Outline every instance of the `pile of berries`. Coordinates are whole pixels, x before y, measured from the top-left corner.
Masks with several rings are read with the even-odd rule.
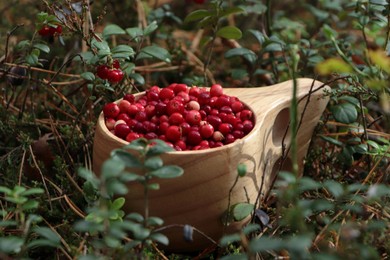
[[[114,60],[111,66],[105,64],[97,66],[97,70],[96,72],[97,76],[101,78],[101,79],[105,79],[112,83],[116,83],[122,80],[124,76],[124,74],[122,70],[120,68],[120,64],[118,60]]]
[[[55,25],[55,28],[54,26],[44,25],[38,32],[38,34],[45,37],[48,36],[61,35],[62,33],[62,26],[60,25]]]
[[[253,112],[241,102],[238,98],[224,94],[222,86],[218,84],[211,85],[211,89],[195,87],[188,87],[187,85],[174,83],[165,88],[154,86],[147,90],[143,96],[136,100],[134,95],[126,94],[122,100],[116,103],[109,103],[104,106],[103,111],[107,128],[116,136],[130,142],[141,137],[149,139],[162,139],[178,151],[207,149],[222,146],[244,137],[254,128],[254,119]]]

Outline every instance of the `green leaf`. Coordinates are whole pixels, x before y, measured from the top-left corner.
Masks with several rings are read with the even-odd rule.
[[[126,59],[134,56],[135,54],[134,49],[127,45],[119,45],[111,49],[112,54],[113,58],[121,58]]]
[[[163,61],[169,63],[171,62],[171,56],[167,50],[158,46],[153,46],[155,45],[151,46],[147,46],[141,49],[139,55],[137,56],[137,60],[140,59],[155,58]]]
[[[118,160],[123,162],[127,168],[139,168],[143,166],[137,157],[130,153],[124,150],[120,149],[116,149],[111,152],[111,157]]]
[[[126,218],[137,222],[140,223],[144,221],[144,217],[141,214],[137,213],[131,213],[127,215]]]
[[[229,58],[237,56],[241,56],[251,63],[253,64],[258,58],[256,54],[253,51],[246,48],[233,48],[235,49],[231,49],[224,54],[225,58]]]
[[[6,193],[4,194],[8,195],[12,193],[12,190],[7,187],[3,186],[0,186],[0,192],[2,193]]]
[[[38,56],[34,54],[30,54],[26,56],[26,61],[30,66],[34,66],[38,65]]]
[[[299,185],[298,187],[300,192],[308,191],[312,190],[316,190],[320,188],[321,188],[322,185],[311,178],[307,177],[302,177],[299,181]]]
[[[144,163],[144,165],[148,168],[152,170],[155,170],[163,166],[163,161],[160,157],[156,156],[152,156],[154,157],[147,158]]]
[[[24,239],[20,237],[10,236],[6,237],[0,237],[0,252],[2,252],[6,254],[12,254],[19,253],[24,243]]]
[[[256,38],[260,45],[264,45],[263,44],[265,41],[265,37],[263,33],[257,30],[251,29],[250,29],[247,31],[251,34]]]
[[[216,35],[223,38],[230,39],[239,39],[242,37],[242,33],[240,29],[234,26],[226,26],[221,28],[217,31]]]
[[[257,252],[257,253],[266,251],[271,250],[279,250],[285,247],[285,243],[282,240],[268,237],[264,236],[261,237],[257,239],[252,239],[249,244],[249,247],[252,252]]]
[[[134,41],[138,42],[140,41],[142,36],[143,36],[143,31],[142,29],[137,27],[132,27],[134,28],[128,28],[126,29],[126,33],[133,39],[131,40],[136,40]]]
[[[122,173],[125,168],[125,164],[122,160],[110,158],[110,159],[107,160],[103,162],[102,167],[102,177],[105,179],[113,178],[117,177]]]
[[[162,219],[158,217],[149,217],[147,220],[147,224],[153,226],[159,226],[163,225],[164,222],[163,219]]]
[[[105,27],[102,34],[104,38],[107,38],[112,35],[122,35],[126,33],[122,28],[115,24],[110,24]]]
[[[94,81],[95,79],[95,75],[91,72],[85,72],[80,75],[83,79],[90,81]]]
[[[332,195],[333,197],[337,199],[338,198],[344,194],[344,189],[342,185],[338,182],[331,180],[326,180],[323,185],[325,189],[329,191]]]
[[[21,51],[27,48],[29,48],[30,45],[30,41],[28,40],[21,40],[23,41],[18,42],[15,47],[16,52],[17,51]]]
[[[139,85],[143,85],[145,84],[145,80],[143,76],[141,74],[137,73],[131,73],[127,75],[129,76],[129,77],[135,80],[135,83],[136,81]]]
[[[110,51],[110,48],[107,42],[103,41],[100,41],[100,42],[96,40],[95,40],[93,41],[92,42],[92,46],[96,48],[98,50],[103,50]]]
[[[235,220],[236,221],[240,221],[244,219],[248,216],[250,215],[254,208],[254,206],[253,204],[245,203],[239,203],[234,205],[233,206],[233,216]]]
[[[157,21],[154,21],[148,25],[143,31],[143,34],[146,36],[150,34],[155,31],[158,27]]]
[[[211,14],[211,12],[207,10],[201,9],[200,10],[196,10],[187,15],[184,21],[186,23],[203,19],[206,17],[209,17]]]
[[[338,36],[336,35],[338,35],[336,31],[332,29],[329,25],[325,24],[324,25],[322,29],[324,33],[324,34],[328,39],[332,39],[336,37]]]
[[[150,172],[150,175],[160,178],[175,178],[180,176],[183,175],[183,169],[178,166],[174,165],[170,165],[168,166],[164,166],[154,171]]]
[[[38,49],[43,52],[48,53],[50,52],[50,50],[49,46],[45,45],[47,44],[36,43],[35,45],[34,43],[34,47]]]
[[[48,15],[48,13],[44,12],[39,12],[37,15],[37,21],[41,23],[42,23],[47,19]]]
[[[233,14],[242,13],[246,11],[242,8],[241,7],[233,6],[234,7],[230,7],[224,10],[219,13],[219,17],[223,17]]]
[[[33,200],[28,200],[24,205],[23,203],[22,209],[25,210],[29,210],[38,208],[39,204],[37,201]]]
[[[32,230],[43,238],[44,239],[35,239],[28,244],[28,248],[45,247],[59,247],[60,245],[60,237],[54,232],[49,228],[45,227],[36,227]]]
[[[40,188],[32,188],[30,189],[29,189],[25,191],[20,194],[22,196],[28,196],[36,194],[43,194],[44,192],[44,190]]]
[[[336,121],[343,123],[348,124],[355,122],[357,119],[358,114],[357,110],[355,106],[349,103],[342,103],[331,107],[330,109]]]
[[[125,198],[121,197],[120,197],[116,199],[112,202],[110,209],[111,208],[112,209],[114,209],[118,210],[122,208],[125,203]]]
[[[98,189],[98,188],[100,184],[100,180],[96,177],[92,171],[87,169],[83,167],[82,167],[78,169],[78,175],[90,183],[91,183],[94,189]]]
[[[107,193],[110,198],[115,194],[123,195],[127,193],[128,191],[128,189],[126,185],[119,181],[115,179],[110,179],[112,180],[108,181],[106,185]]]
[[[159,233],[152,233],[150,236],[150,238],[154,241],[164,245],[168,245],[169,244],[169,240],[168,237],[163,234]]]
[[[337,140],[331,137],[325,136],[321,136],[323,135],[319,136],[322,137],[320,138],[326,141],[337,146],[342,147],[344,145],[343,142]]]

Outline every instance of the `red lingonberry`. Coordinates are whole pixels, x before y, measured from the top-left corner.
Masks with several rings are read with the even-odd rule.
[[[125,100],[129,101],[130,103],[134,103],[135,99],[135,96],[132,94],[125,94],[123,98]]]
[[[123,70],[117,69],[112,69],[114,70],[109,70],[107,78],[108,81],[112,83],[116,83],[122,80],[124,76],[123,72],[121,71]]]
[[[96,73],[98,77],[100,77],[102,79],[108,79],[109,71],[109,70],[108,66],[104,65],[100,65],[96,67],[97,72]]]
[[[219,126],[222,122],[221,118],[217,116],[213,115],[209,115],[206,117],[206,121],[207,121],[215,128],[213,129],[218,129]]]
[[[159,97],[161,100],[165,100],[168,99],[168,100],[172,99],[175,95],[174,91],[172,89],[168,88],[163,88],[159,93]]]
[[[181,130],[179,126],[177,126],[173,125],[168,127],[165,134],[167,139],[168,140],[172,142],[177,142],[181,137]]]
[[[243,126],[243,131],[246,135],[247,134],[253,129],[254,125],[252,121],[250,120],[246,120],[242,122]]]
[[[199,144],[202,140],[202,138],[200,132],[195,130],[190,130],[187,135],[187,140],[188,144],[193,145],[199,145]]]
[[[132,141],[137,139],[141,137],[140,136],[139,134],[134,132],[130,132],[126,137],[125,141],[126,140],[128,142],[132,142]]]
[[[249,120],[252,119],[253,115],[253,112],[252,111],[248,109],[245,109],[240,112],[240,117],[241,121]]]
[[[236,140],[235,139],[234,135],[230,134],[227,134],[225,137],[225,143],[228,144],[232,143]]]
[[[230,133],[232,132],[233,128],[231,124],[225,123],[223,123],[219,125],[218,130],[225,136]]]
[[[125,139],[126,137],[130,132],[131,131],[129,126],[126,124],[125,124],[121,123],[123,124],[118,124],[116,125],[114,131],[115,129],[115,135],[121,138]]]
[[[184,109],[184,104],[178,100],[172,99],[174,100],[170,100],[167,105],[167,111],[168,115],[170,115],[175,112],[182,113],[183,113]]]
[[[169,117],[169,124],[174,125],[179,125],[184,122],[184,118],[183,115],[177,112],[172,113]]]
[[[202,119],[200,112],[196,110],[192,110],[188,112],[185,118],[187,123],[188,122],[191,125],[198,125]]]
[[[120,111],[120,110],[117,104],[112,102],[107,104],[103,107],[103,113],[105,117],[115,118],[119,115]]]
[[[183,136],[186,136],[187,135],[191,128],[190,124],[186,122],[182,122],[180,125],[181,131]]]
[[[222,95],[223,93],[223,89],[221,85],[217,84],[213,84],[210,89],[210,96],[212,97],[217,96],[217,97]]]
[[[50,32],[50,27],[48,25],[44,25],[38,32],[39,35],[44,36],[49,36]]]
[[[120,101],[118,105],[120,109],[121,113],[127,113],[131,105],[132,104],[128,101],[123,99],[123,100]]]
[[[176,84],[173,89],[175,93],[176,94],[177,94],[183,91],[183,92],[187,92],[188,86],[185,84]]]
[[[108,130],[113,130],[115,125],[115,121],[116,122],[114,118],[106,118],[105,120],[105,124]]]
[[[240,101],[235,101],[231,104],[231,108],[234,113],[236,113],[242,111],[244,108],[244,104]]]
[[[212,136],[214,132],[214,127],[210,124],[203,124],[205,125],[201,125],[199,129],[201,136],[206,139],[210,138]]]
[[[120,64],[119,60],[113,60],[112,65],[112,67],[116,69],[120,69]]]

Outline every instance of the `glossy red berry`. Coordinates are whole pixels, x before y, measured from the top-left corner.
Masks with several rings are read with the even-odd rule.
[[[172,125],[174,126],[169,126],[166,131],[165,135],[168,141],[175,142],[179,141],[181,137],[181,131],[179,126]]]
[[[38,32],[39,35],[44,36],[49,36],[50,34],[50,27],[46,25],[44,25]]]
[[[120,110],[119,106],[115,103],[107,103],[103,108],[103,113],[105,117],[114,118],[115,118],[119,115],[120,111]]]
[[[199,124],[202,119],[200,112],[197,110],[190,110],[192,111],[188,111],[185,118],[187,123],[189,123],[191,125],[199,125]]]
[[[107,78],[108,81],[112,83],[117,83],[123,79],[124,75],[122,71],[123,70],[117,69],[112,69],[114,70],[109,70]]]
[[[104,65],[99,65],[96,70],[97,70],[96,74],[98,74],[96,75],[102,79],[108,79],[109,71],[109,70],[108,66]]]

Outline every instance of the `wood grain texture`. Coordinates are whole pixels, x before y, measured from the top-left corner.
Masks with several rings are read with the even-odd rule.
[[[247,164],[248,174],[244,177],[240,178],[231,195],[231,205],[241,202],[255,203],[258,193],[262,197],[270,190],[272,182],[280,168],[289,170],[289,160],[281,167],[282,145],[289,147],[289,134],[285,137],[289,123],[289,111],[292,95],[292,81],[287,81],[269,87],[253,88],[225,88],[224,92],[229,95],[236,96],[250,107],[256,115],[255,127],[246,137],[226,146],[205,150],[195,151],[173,152],[163,155],[164,164],[180,165],[184,170],[184,175],[178,178],[157,181],[160,185],[160,190],[150,192],[150,215],[161,217],[165,221],[164,225],[177,224],[190,224],[217,241],[224,232],[221,218],[228,206],[228,195],[237,175],[236,167],[240,163]],[[299,116],[305,110],[298,133],[298,156],[301,172],[303,162],[314,130],[328,102],[328,98],[323,96],[323,91],[330,88],[320,82],[304,78],[296,80],[298,84]],[[102,113],[98,120],[96,129],[93,152],[93,165],[95,173],[99,174],[101,166],[112,150],[124,146],[127,142],[118,138],[110,133],[105,126]],[[195,232],[193,243],[184,242],[181,228],[168,229],[165,233],[170,238],[170,244],[166,250],[176,252],[185,252],[201,250],[210,245],[209,241]],[[127,213],[134,212],[143,213],[143,193],[142,186],[136,183],[131,183],[124,208]],[[231,225],[228,230],[232,231],[242,226],[244,222]]]

